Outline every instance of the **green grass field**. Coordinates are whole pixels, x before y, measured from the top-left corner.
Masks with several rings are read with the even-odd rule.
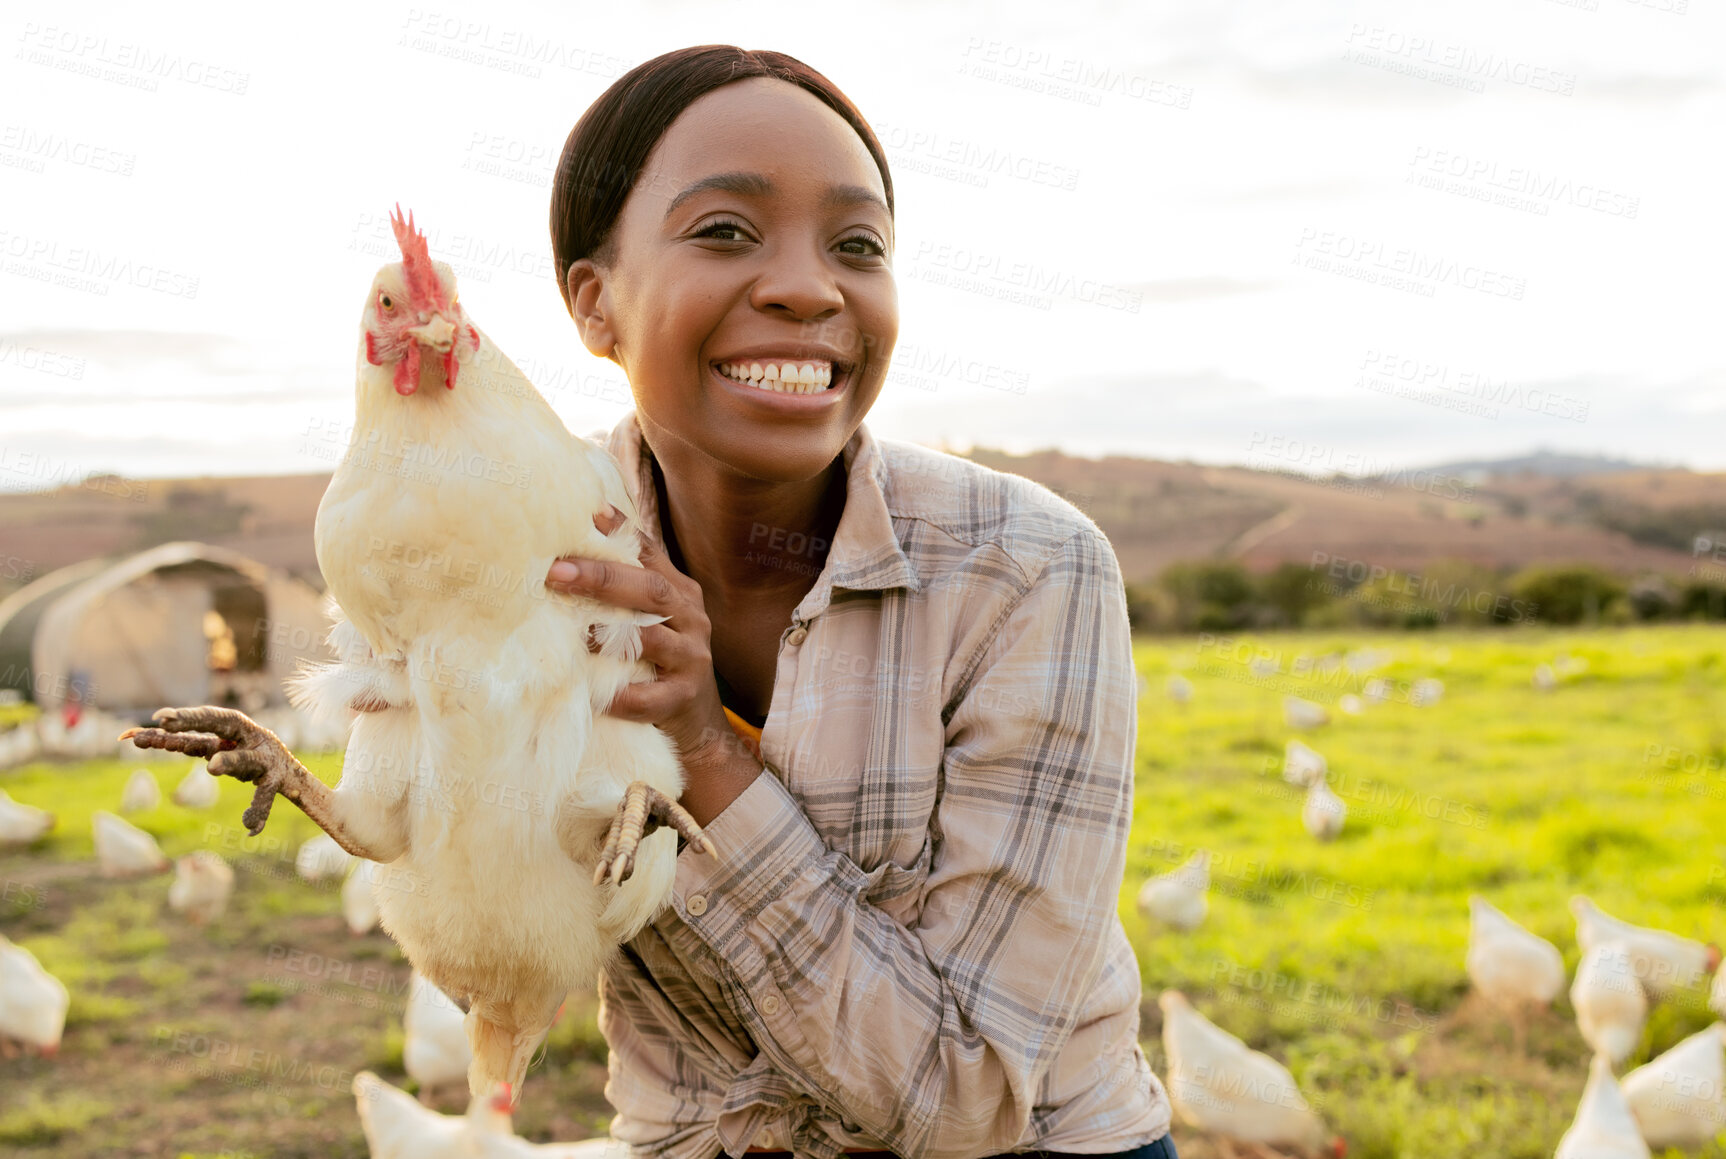
[[[1726,631],[1696,627],[1609,631],[1302,635],[1141,641],[1136,655],[1143,675],[1135,823],[1120,911],[1142,961],[1145,1051],[1163,1072],[1157,992],[1179,987],[1215,1022],[1285,1061],[1357,1159],[1429,1159],[1456,1154],[1518,1159],[1550,1156],[1582,1090],[1588,1056],[1566,1000],[1531,1024],[1526,1052],[1515,1052],[1505,1023],[1470,997],[1463,970],[1468,893],[1479,892],[1577,961],[1568,897],[1582,891],[1623,919],[1719,942],[1726,883]],[[115,806],[130,765],[100,761],[0,773],[0,789],[59,813],[60,828],[34,849],[0,855],[0,931],[32,949],[73,991],[61,1057],[0,1060],[0,1152],[59,1159],[74,1156],[364,1156],[348,1082],[364,1066],[401,1085],[399,1021],[408,968],[383,934],[352,938],[341,923],[337,890],[297,880],[291,857],[314,827],[284,803],[260,840],[237,826],[250,791],[228,783],[216,809],[193,813],[168,803],[138,819],[172,856],[208,845],[236,864],[239,883],[225,919],[204,931],[165,911],[168,877],[116,884],[95,876],[89,812]],[[532,1138],[575,1139],[604,1129],[604,1053],[590,1001],[572,1003],[527,1086],[517,1129]],[[1203,846],[1213,851],[1210,917],[1191,935],[1152,929],[1132,907],[1139,883]],[[1321,846],[1301,828],[1299,796],[1280,779],[1283,744],[1298,734],[1323,753],[1351,814],[1339,840]],[[1392,698],[1354,717],[1334,712],[1338,694],[1359,691],[1364,678],[1320,673],[1297,660],[1366,646],[1390,649]],[[1656,1007],[1635,1065],[1712,1021],[1700,991]],[[1312,733],[1294,734],[1281,719],[1284,692],[1331,704],[1332,723]],[[1564,652],[1588,664],[1550,693],[1531,686],[1533,666]],[[1440,703],[1419,708],[1399,693],[1422,676],[1445,682]],[[1193,703],[1177,708],[1162,691],[1177,670],[1195,684]],[[1177,1126],[1182,1159],[1217,1155],[1209,1140]],[[1254,678],[1247,662],[1258,654],[1280,658],[1281,673]],[[189,762],[152,765],[166,794]],[[314,767],[333,781],[339,759],[325,756]]]

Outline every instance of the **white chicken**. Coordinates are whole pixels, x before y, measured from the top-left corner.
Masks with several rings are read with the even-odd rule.
[[[1349,715],[1360,715],[1364,710],[1365,704],[1361,697],[1351,692],[1340,696],[1337,703],[1340,711]]]
[[[56,818],[52,813],[36,807],[14,801],[4,790],[0,790],[0,849],[30,845],[45,835],[55,826]]]
[[[356,859],[329,835],[320,833],[302,844],[296,854],[295,863],[296,872],[304,880],[315,882],[343,874]]]
[[[124,877],[163,872],[171,865],[152,835],[110,812],[99,810],[92,813],[92,827],[95,850],[104,875],[110,877]]]
[[[171,800],[185,808],[202,809],[213,807],[220,798],[220,783],[205,768],[194,763],[188,770],[173,792]]]
[[[1328,763],[1322,755],[1298,739],[1290,739],[1285,746],[1285,759],[1283,767],[1283,776],[1286,781],[1304,787],[1310,786],[1315,780],[1323,780],[1328,774]]]
[[[473,1098],[465,1115],[444,1115],[419,1105],[412,1097],[366,1070],[356,1074],[351,1086],[371,1159],[557,1159],[628,1159],[628,1146],[605,1138],[575,1143],[534,1144],[513,1134],[508,1095],[501,1091],[486,1097]]]
[[[176,876],[168,891],[168,903],[171,910],[184,913],[196,924],[208,924],[221,916],[234,887],[234,871],[220,855],[211,850],[201,849],[176,859]]]
[[[1584,951],[1571,987],[1570,996],[1581,1034],[1594,1053],[1606,1055],[1615,1066],[1627,1058],[1640,1041],[1648,1009],[1648,1002],[1642,986],[1635,975],[1631,951],[1623,942],[1600,942]]]
[[[1509,1018],[1518,1051],[1525,1046],[1525,1019],[1530,1010],[1549,1006],[1565,988],[1566,973],[1562,955],[1555,945],[1522,927],[1477,894],[1470,897],[1470,936],[1465,962],[1468,977],[1481,996]]]
[[[1557,688],[1558,680],[1552,666],[1542,662],[1534,668],[1532,679],[1533,686],[1539,691],[1548,692]]]
[[[431,1103],[435,1090],[454,1084],[465,1084],[472,1056],[465,1028],[465,1016],[457,1005],[416,971],[411,975],[408,995],[403,1014],[404,1043],[403,1052],[403,1069],[420,1086],[420,1102]]]
[[[1575,895],[1569,904],[1576,919],[1577,944],[1586,949],[1606,941],[1621,941],[1630,948],[1634,970],[1652,998],[1660,999],[1679,989],[1703,985],[1707,976],[1721,965],[1721,950],[1716,946],[1686,938],[1658,929],[1633,925],[1609,915],[1585,895]]]
[[[52,1056],[58,1052],[69,1005],[69,994],[64,984],[47,972],[31,952],[0,935],[0,1041],[17,1042],[45,1056]]]
[[[1329,713],[1322,704],[1299,697],[1288,695],[1283,698],[1284,719],[1289,727],[1300,729],[1315,729],[1329,722]]]
[[[1642,1137],[1651,1148],[1698,1147],[1711,1141],[1726,1128],[1726,1023],[1717,1023],[1686,1038],[1656,1058],[1626,1075],[1620,1085],[1639,1126]]]
[[[123,815],[151,810],[159,806],[162,798],[159,786],[153,774],[146,768],[137,768],[130,775],[123,789],[119,809]]]
[[[488,1136],[502,1140],[513,1136],[507,1094],[473,1098],[465,1116],[447,1116],[425,1109],[406,1093],[385,1082],[369,1070],[357,1073],[351,1086],[371,1159],[474,1159],[485,1154],[483,1139]]]
[[[26,722],[0,734],[0,770],[21,766],[37,758],[41,752],[41,744],[37,729]]]
[[[1166,696],[1175,704],[1185,706],[1191,702],[1194,690],[1191,680],[1183,675],[1176,673],[1169,676],[1166,683]]]
[[[1602,1054],[1596,1054],[1590,1065],[1590,1074],[1571,1126],[1561,1138],[1553,1159],[1649,1159],[1650,1151],[1640,1134],[1626,1098],[1613,1074],[1611,1063]]]
[[[1209,865],[1211,856],[1208,850],[1199,850],[1180,866],[1170,872],[1150,878],[1142,886],[1137,896],[1137,907],[1145,916],[1182,931],[1190,931],[1201,924],[1208,911]]]
[[[1320,841],[1329,842],[1341,834],[1347,815],[1347,804],[1329,786],[1325,778],[1321,777],[1310,782],[1302,811],[1302,822],[1308,833]]]
[[[668,901],[680,833],[704,853],[714,848],[680,805],[683,770],[667,734],[602,712],[623,685],[655,676],[639,656],[641,627],[664,619],[546,589],[552,561],[571,554],[639,568],[639,521],[617,464],[596,445],[572,435],[530,382],[466,317],[450,266],[431,260],[423,233],[392,217],[403,258],[378,270],[363,304],[354,433],[319,508],[314,537],[320,569],[341,615],[329,636],[340,659],[297,680],[291,699],[318,717],[352,719],[342,781],[333,792],[304,768],[273,734],[238,712],[208,707],[160,710],[157,728],[128,732],[134,743],[211,757],[211,771],[258,783],[245,824],[260,833],[275,793],[285,794],[348,852],[408,873],[427,888],[377,890],[382,924],[420,973],[469,1007],[470,1091],[483,1096],[503,1081],[516,1099],[529,1061],[568,991],[584,983]],[[609,503],[623,518],[610,533],[596,529]]]
[[[358,936],[368,933],[378,924],[380,916],[375,894],[375,884],[377,880],[377,863],[364,859],[354,859],[355,863],[344,882],[341,892],[341,903],[344,919],[351,933]]]
[[[1345,1153],[1342,1139],[1331,1136],[1323,1121],[1303,1097],[1288,1069],[1274,1059],[1254,1050],[1201,1015],[1180,991],[1164,990],[1158,1000],[1163,1016],[1162,1038],[1168,1060],[1166,1087],[1174,1109],[1189,1125],[1242,1143],[1296,1146],[1314,1151],[1325,1149],[1338,1157]]]

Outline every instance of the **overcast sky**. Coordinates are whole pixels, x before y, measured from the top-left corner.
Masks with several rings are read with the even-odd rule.
[[[618,74],[667,49],[715,41],[790,52],[830,77],[855,100],[887,147],[896,186],[901,332],[894,373],[868,421],[877,434],[933,444],[1062,449],[1358,472],[1546,447],[1726,469],[1726,355],[1721,354],[1723,15],[1712,0],[1259,0],[1097,5],[1012,4],[300,4],[255,10],[63,3],[7,6],[0,105],[0,488],[35,487],[100,470],[163,476],[329,470],[332,430],[350,418],[360,299],[386,250],[388,206],[412,207],[437,256],[455,263],[467,309],[582,434],[611,425],[630,405],[620,374],[582,349],[555,287],[546,228],[550,175],[570,126]]]

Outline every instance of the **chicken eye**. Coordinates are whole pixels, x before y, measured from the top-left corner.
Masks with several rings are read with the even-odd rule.
[[[380,292],[379,303],[382,309],[386,311],[392,311],[394,307],[391,297],[385,292]]]

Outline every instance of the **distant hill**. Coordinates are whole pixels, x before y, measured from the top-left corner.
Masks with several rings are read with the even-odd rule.
[[[1460,557],[1490,567],[1518,567],[1546,561],[1585,561],[1625,574],[1648,570],[1682,572],[1692,565],[1690,545],[1697,534],[1726,542],[1726,476],[1544,452],[1490,463],[1450,463],[1390,479],[1329,478],[1115,456],[1095,460],[1048,450],[1026,456],[975,448],[968,458],[1043,483],[1082,510],[1110,536],[1129,582],[1148,581],[1170,562],[1229,557],[1258,572],[1288,561],[1309,565],[1328,557],[1415,571],[1439,558]],[[46,493],[0,495],[0,593],[66,563],[188,537],[232,548],[322,586],[311,538],[315,515],[329,475],[310,475],[137,481],[104,476]],[[1497,470],[1470,476],[1467,470],[1525,463],[1554,467],[1568,460],[1595,464],[1594,470]]]
[[[1493,460],[1466,460],[1443,463],[1424,468],[1424,472],[1469,478],[1532,475],[1548,477],[1572,477],[1616,472],[1661,469],[1657,466],[1599,455],[1581,455],[1541,449],[1526,455]]]
[[[991,467],[1040,481],[1082,509],[1109,535],[1129,581],[1149,579],[1169,563],[1200,558],[1234,558],[1256,572],[1286,561],[1309,565],[1325,556],[1415,571],[1440,558],[1462,558],[1489,567],[1520,567],[1547,561],[1586,561],[1617,572],[1682,571],[1691,566],[1690,537],[1711,523],[1706,519],[1681,539],[1674,533],[1716,506],[1726,514],[1726,474],[1646,470],[1575,477],[1513,476],[1469,484],[1443,468],[1428,468],[1392,479],[1318,478],[1298,474],[1115,457],[1091,460],[1050,451],[1021,456],[977,449],[968,456]],[[1684,500],[1669,511],[1655,506],[1659,498]],[[1660,525],[1659,534],[1645,534],[1644,521]]]

